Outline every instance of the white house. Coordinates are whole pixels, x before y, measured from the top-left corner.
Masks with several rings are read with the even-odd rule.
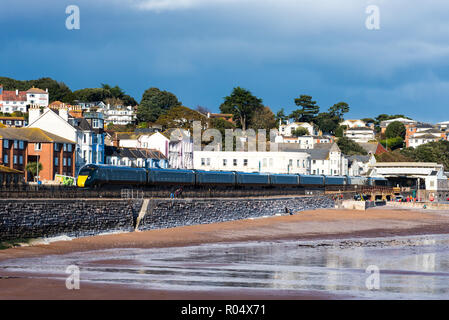
[[[314,128],[313,123],[301,122],[290,122],[292,123],[285,124],[281,124],[279,127],[279,134],[285,136],[292,136],[294,131],[298,128],[303,128],[308,130],[308,135],[312,136],[317,134],[316,130]]]
[[[217,171],[231,171],[254,172],[261,172],[285,174],[289,173],[306,174],[310,174],[310,166],[309,155],[305,152],[244,152],[222,151],[194,151],[194,169]]]
[[[373,154],[368,154],[370,155],[355,155],[347,157],[348,161],[348,174],[351,176],[363,176],[367,174],[370,167],[376,163],[376,160]]]
[[[113,138],[114,142],[112,143],[116,146],[125,148],[152,149],[159,150],[164,156],[168,158],[169,148],[169,139],[163,134],[159,132],[137,134],[133,132],[129,132],[125,133],[120,132],[115,134]]]
[[[19,111],[22,112],[27,112],[27,106],[33,105],[43,107],[47,107],[49,103],[49,98],[48,89],[44,91],[44,90],[37,88],[32,88],[26,91],[21,91],[17,90],[13,91],[5,91],[0,84],[0,111],[4,113],[11,113]]]
[[[100,108],[96,111],[100,112],[104,112],[104,116],[105,124],[111,124],[125,125],[134,123],[136,119],[136,114],[132,106],[128,106],[126,107],[122,106],[112,107],[108,104],[105,108]]]
[[[370,141],[375,140],[375,134],[373,129],[366,127],[354,127],[346,130],[344,134],[345,136],[346,137],[356,142],[361,143],[366,143]]]
[[[122,147],[107,146],[105,149],[105,163],[116,166],[125,166],[141,168],[168,168],[168,160],[162,153],[157,150],[145,149],[121,148]]]
[[[301,149],[311,149],[314,147],[315,141],[315,137],[311,136],[288,137],[287,136],[278,135],[280,136],[275,137],[275,143],[293,143],[298,144],[298,148]]]
[[[314,149],[306,150],[306,151],[310,156],[310,163],[311,161],[310,170],[311,174],[330,175],[348,175],[348,159],[344,157],[344,156],[336,143],[332,144],[316,144]]]
[[[410,119],[402,118],[395,118],[397,119],[392,119],[383,121],[380,123],[381,131],[383,134],[388,126],[388,125],[392,123],[393,122],[400,122],[404,124],[404,126],[414,125],[418,122]]]

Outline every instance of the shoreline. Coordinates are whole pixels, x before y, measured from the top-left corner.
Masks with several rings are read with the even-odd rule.
[[[321,209],[301,212],[291,216],[278,216],[181,227],[168,229],[163,229],[77,238],[69,241],[60,241],[36,245],[0,250],[0,261],[30,257],[42,257],[77,252],[119,248],[158,248],[191,246],[212,243],[229,243],[258,241],[307,240],[332,240],[354,238],[369,238],[447,234],[449,230],[449,212],[402,209],[383,207],[364,211],[333,209]],[[289,292],[281,290],[245,290],[193,291],[189,292],[132,288],[121,285],[80,283],[84,290],[69,291],[65,287],[65,282],[46,278],[48,276],[25,273],[11,273],[0,271],[0,288],[8,290],[0,290],[0,299],[122,299],[125,293],[127,299],[219,299],[333,299],[348,298],[322,292]]]

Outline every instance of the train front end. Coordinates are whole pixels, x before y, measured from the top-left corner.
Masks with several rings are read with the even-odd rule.
[[[79,172],[77,180],[77,186],[81,188],[89,187],[93,185],[95,180],[95,175],[98,168],[97,166],[88,164],[82,167]]]

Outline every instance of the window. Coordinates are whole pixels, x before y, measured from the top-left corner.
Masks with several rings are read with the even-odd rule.
[[[300,165],[300,160],[297,160],[297,166],[299,169]]]
[[[273,160],[271,157],[269,160],[269,167],[273,167]]]
[[[14,155],[13,158],[13,163],[16,164],[17,164],[17,155]]]
[[[316,164],[316,160],[312,160],[312,163],[315,164]]]
[[[23,151],[24,147],[24,141],[19,141],[19,149],[22,149]]]
[[[71,157],[67,158],[68,162],[68,166],[71,166],[71,158],[69,158]]]
[[[35,143],[34,146],[35,151],[41,151],[42,149],[42,147],[41,143]]]
[[[67,150],[68,152],[72,152],[72,144],[68,144]]]
[[[67,151],[67,144],[64,143],[63,146],[63,151]]]
[[[54,149],[55,151],[59,151],[59,144],[57,143],[54,144]]]
[[[289,159],[289,166],[292,167],[293,161],[292,159]]]
[[[67,161],[65,157],[63,159],[63,166],[66,166],[67,165]]]
[[[57,157],[55,157],[54,162],[55,166],[58,166],[59,162],[59,158]]]
[[[248,159],[244,159],[243,161],[243,165],[246,166],[248,165]]]
[[[85,163],[86,161],[86,152],[84,149],[83,154],[83,159]]]
[[[205,164],[205,159],[203,158],[201,158],[201,165],[204,166]]]
[[[18,140],[14,140],[14,149],[18,149]]]
[[[262,164],[263,167],[267,167],[267,160],[268,159],[264,158]]]
[[[206,162],[208,167],[209,165],[210,167],[210,158],[205,159],[208,161]]]
[[[5,148],[9,148],[9,140],[5,140],[7,139],[3,140],[4,144],[3,142],[3,147]]]
[[[227,164],[227,159],[223,159],[223,166],[226,166]]]
[[[233,159],[233,166],[237,166],[237,159]]]
[[[83,134],[83,142],[86,143],[87,137],[86,139],[86,134]]]
[[[21,154],[19,157],[19,164],[23,164],[23,157]]]

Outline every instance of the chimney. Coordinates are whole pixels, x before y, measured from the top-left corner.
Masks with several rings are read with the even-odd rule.
[[[48,88],[46,88],[46,92],[48,93]]]
[[[41,113],[41,109],[36,105],[31,105],[29,111],[29,118],[28,123],[31,124],[40,117]]]
[[[16,96],[20,95],[19,94],[19,90],[17,88],[16,90]]]
[[[67,123],[68,119],[68,110],[66,106],[63,106],[63,107],[59,109],[59,116],[65,120]]]

